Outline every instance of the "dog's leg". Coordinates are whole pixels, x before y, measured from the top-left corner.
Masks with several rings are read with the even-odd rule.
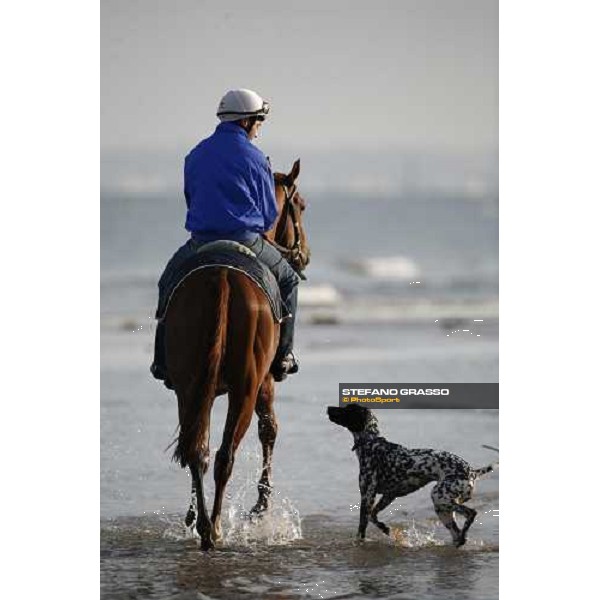
[[[374,507],[371,512],[371,521],[382,531],[389,536],[390,534],[390,528],[386,525],[377,519],[377,514],[388,506],[392,503],[396,496],[389,494],[384,494],[377,503]]]
[[[365,538],[366,529],[368,522],[368,518],[372,511],[375,497],[375,492],[376,486],[375,482],[372,481],[361,487],[361,495],[360,518],[358,533],[358,537],[361,539]]]
[[[431,494],[432,499],[436,513],[445,527],[450,531],[455,546],[458,547],[464,543],[463,540],[461,544],[461,533],[454,518],[454,511],[456,507],[453,496],[449,492],[451,482],[442,480],[433,487]]]
[[[466,519],[463,527],[461,531],[460,530],[459,541],[457,547],[464,545],[466,542],[466,535],[469,529],[474,521],[477,514],[476,510],[461,504],[456,504],[454,508],[456,512],[463,515]]]
[[[440,505],[435,507],[435,511],[443,524],[451,533],[454,545],[458,547],[464,544],[464,540],[461,539],[461,533],[454,518],[453,509],[453,505]]]

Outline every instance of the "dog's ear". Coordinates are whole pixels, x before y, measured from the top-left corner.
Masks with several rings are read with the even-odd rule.
[[[368,411],[366,411],[361,407],[357,405],[353,405],[354,410],[350,411],[347,421],[347,427],[351,432],[355,433],[359,433],[365,430],[365,427],[367,423]]]

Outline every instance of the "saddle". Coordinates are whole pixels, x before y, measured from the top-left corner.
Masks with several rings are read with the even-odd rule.
[[[274,320],[278,323],[289,316],[290,312],[283,302],[276,279],[268,267],[258,260],[257,255],[244,245],[234,241],[226,240],[219,240],[200,246],[195,255],[186,260],[176,269],[167,285],[166,292],[163,296],[156,311],[156,318],[161,321],[166,314],[171,299],[175,291],[187,277],[198,270],[216,267],[222,267],[242,272],[254,282],[264,293],[269,303]]]

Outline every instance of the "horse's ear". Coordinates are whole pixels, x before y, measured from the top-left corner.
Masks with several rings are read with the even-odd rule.
[[[294,163],[291,171],[288,177],[292,182],[295,182],[299,175],[300,171],[300,159],[297,159]]]

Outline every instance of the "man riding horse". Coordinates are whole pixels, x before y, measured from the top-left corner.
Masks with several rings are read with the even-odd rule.
[[[273,176],[268,159],[252,142],[256,137],[269,112],[269,104],[255,92],[247,89],[235,89],[227,92],[220,102],[217,113],[220,123],[212,135],[198,144],[185,158],[184,189],[187,207],[185,228],[191,233],[191,237],[171,258],[159,282],[159,296],[163,297],[174,274],[182,263],[195,254],[202,245],[219,240],[231,240],[244,245],[254,252],[259,260],[269,268],[277,280],[283,301],[292,315],[281,323],[279,346],[270,369],[276,381],[282,381],[286,376],[297,372],[299,367],[293,352],[294,323],[297,307],[297,288],[300,278],[275,246],[262,236],[272,227],[278,215]],[[156,333],[155,355],[151,373],[170,387],[167,377],[165,350],[165,325],[159,320]]]

